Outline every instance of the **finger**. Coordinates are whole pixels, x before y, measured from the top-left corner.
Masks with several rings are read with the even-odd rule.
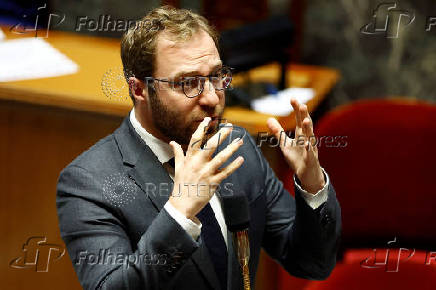
[[[313,124],[311,119],[306,117],[303,121],[303,133],[308,137],[314,136],[313,129]]]
[[[205,147],[204,145],[204,150],[208,150],[211,155],[217,147],[227,138],[233,129],[233,125],[231,123],[227,123],[225,126],[221,127],[219,131],[216,133],[207,141]]]
[[[291,104],[294,110],[296,119],[296,127],[298,128],[302,128],[302,121],[300,109],[301,105],[299,103],[295,98],[291,98]]]
[[[239,148],[243,143],[243,139],[234,139],[232,143],[228,145],[225,149],[220,152],[209,162],[208,167],[210,167],[207,169],[214,173],[218,170],[220,166],[226,162]]]
[[[223,180],[229,176],[243,164],[244,160],[245,159],[241,156],[238,157],[226,167],[218,173],[213,177],[212,183],[216,183],[218,184],[222,182],[222,180]]]
[[[303,131],[302,119],[301,110],[302,105],[295,99],[291,99],[291,105],[292,105],[294,109],[295,119],[296,119],[295,136],[297,137],[303,134],[304,134]]]
[[[307,106],[303,104],[303,105],[300,106],[300,116],[302,119],[303,121],[305,117],[306,118],[307,118],[311,119],[310,115],[309,115]]]
[[[304,138],[304,148],[309,151],[310,149],[310,129],[309,121],[306,117],[303,121],[302,134],[301,136]]]
[[[287,138],[286,134],[282,134],[284,133],[284,131],[282,127],[278,121],[274,118],[270,118],[267,120],[267,124],[270,130],[280,143],[280,145],[281,147],[283,143],[284,145],[284,139]]]
[[[316,154],[317,150],[317,145],[316,147],[317,141],[317,140],[314,134],[313,129],[313,125],[312,121],[308,118],[305,118],[303,121],[303,125],[304,135],[307,137],[305,145],[306,143],[306,147],[307,151],[313,151],[314,154]]]
[[[309,120],[309,125],[310,129],[309,131],[310,135],[305,134],[308,136],[314,135],[313,134],[313,123],[309,113],[308,114],[308,109],[306,105],[301,105],[300,108],[301,115],[303,119],[303,122],[305,122],[304,120]],[[304,123],[303,126],[305,126]]]
[[[176,142],[175,141],[171,141],[169,144],[172,148],[175,158],[175,170],[179,169],[183,164],[184,160],[184,155],[182,147]]]
[[[205,117],[201,123],[199,125],[196,130],[193,134],[190,141],[187,152],[192,152],[190,151],[194,149],[199,149],[201,145],[201,141],[206,133],[208,125],[211,119],[210,117]]]
[[[307,142],[306,146],[307,152],[307,159],[310,164],[311,162],[312,164],[313,160],[317,160],[318,153],[316,152],[318,151],[317,148],[316,144],[313,144],[310,139]]]

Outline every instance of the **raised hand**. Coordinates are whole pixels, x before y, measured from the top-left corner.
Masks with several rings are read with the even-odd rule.
[[[291,104],[294,109],[296,120],[295,138],[293,139],[287,136],[279,122],[274,118],[269,118],[267,122],[268,127],[278,140],[280,140],[280,147],[288,164],[295,173],[301,182],[302,187],[307,191],[314,194],[319,190],[323,188],[325,184],[324,176],[318,160],[318,151],[316,146],[313,146],[312,141],[316,141],[313,131],[313,124],[307,109],[307,106],[303,104],[299,104],[297,100],[291,98]]]
[[[220,183],[242,165],[244,160],[241,155],[224,168],[220,168],[238,149],[243,143],[243,139],[236,139],[220,152],[212,159],[212,155],[217,147],[225,140],[232,130],[232,125],[228,124],[220,130],[208,140],[205,147],[207,150],[201,148],[201,144],[206,132],[205,128],[207,127],[211,119],[207,116],[200,124],[192,136],[191,140],[185,155],[180,145],[173,141],[170,142],[175,156],[175,168],[174,189],[169,201],[173,206],[188,218],[196,222],[198,222],[195,216],[209,201]]]

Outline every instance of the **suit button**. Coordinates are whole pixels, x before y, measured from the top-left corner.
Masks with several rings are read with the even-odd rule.
[[[331,219],[329,215],[327,214],[326,214],[322,217],[321,222],[324,226],[325,226],[330,223],[331,223]]]

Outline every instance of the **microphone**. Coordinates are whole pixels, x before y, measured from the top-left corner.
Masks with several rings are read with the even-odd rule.
[[[244,286],[244,290],[250,290],[249,262],[250,254],[248,231],[250,219],[248,201],[246,195],[241,195],[237,196],[233,195],[222,199],[223,211],[227,228],[232,232],[233,238],[233,244],[236,249],[238,258],[242,271],[242,275]]]

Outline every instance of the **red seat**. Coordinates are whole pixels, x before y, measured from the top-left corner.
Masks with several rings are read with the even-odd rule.
[[[303,289],[308,290],[323,290],[327,289],[336,290],[340,289],[351,290],[367,289],[369,290],[408,289],[431,290],[435,289],[436,275],[436,262],[433,262],[428,265],[425,264],[426,258],[426,252],[422,251],[415,252],[408,260],[407,258],[413,252],[412,248],[398,259],[397,253],[389,255],[388,261],[384,266],[381,260],[378,265],[371,265],[375,268],[365,268],[362,262],[373,255],[373,249],[357,249],[346,252],[343,259],[336,267],[329,278],[325,281],[312,281]],[[387,249],[377,249],[377,252],[381,252],[384,259]],[[290,288],[281,288],[285,290]]]
[[[342,209],[343,230],[342,243],[344,258],[340,261],[330,277],[325,281],[301,283],[301,279],[293,280],[281,273],[281,289],[431,289],[436,288],[435,258],[430,265],[424,265],[426,251],[436,251],[436,214],[434,210],[436,203],[436,155],[434,151],[436,140],[436,106],[420,102],[392,100],[364,100],[340,107],[329,113],[318,122],[315,133],[319,141],[319,156],[321,164],[327,171],[336,190]],[[383,249],[383,247],[417,249],[410,259],[401,263],[399,272],[391,272],[382,267],[370,268],[360,264],[366,259],[373,248]],[[290,288],[293,281],[304,284],[301,288]],[[397,243],[388,246],[387,243],[396,237]],[[387,265],[393,262],[388,260]]]

